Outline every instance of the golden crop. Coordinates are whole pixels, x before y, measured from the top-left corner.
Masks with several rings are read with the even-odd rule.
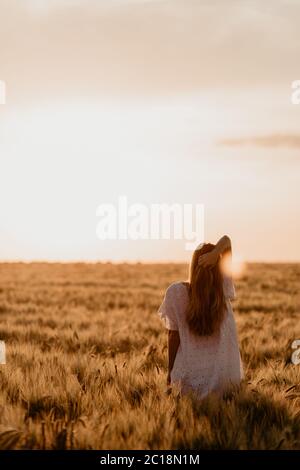
[[[168,283],[187,278],[187,266],[177,264],[137,265],[123,264],[0,264],[0,339],[6,342],[7,365],[0,365],[0,449],[262,449],[300,449],[300,365],[291,364],[292,342],[300,337],[300,265],[253,264],[248,266],[236,285],[238,298],[234,306],[246,379],[240,390],[219,401],[212,397],[199,403],[188,397],[180,398],[176,393],[166,394],[166,334],[156,312]]]

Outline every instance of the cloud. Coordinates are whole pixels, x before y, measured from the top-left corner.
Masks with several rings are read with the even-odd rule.
[[[219,145],[228,147],[232,147],[251,146],[267,148],[300,148],[300,134],[271,134],[273,135],[257,136],[253,136],[237,138],[228,138],[217,141]]]
[[[69,7],[74,7],[83,5],[86,6],[86,0],[24,0],[24,5],[34,12],[48,11],[48,10],[57,8],[61,9]],[[90,0],[88,4],[92,4],[95,8],[100,7],[114,7],[131,4],[159,3],[166,1],[167,0]]]
[[[297,78],[299,69],[296,58],[300,55],[299,33],[300,5],[295,3],[273,0],[244,2],[208,0],[92,0],[88,2],[81,0],[0,0],[0,14],[2,21],[0,32],[1,77],[13,91],[16,101],[27,99],[31,101],[69,95],[74,96],[123,93],[134,94],[202,92],[206,90],[230,90],[285,87],[290,91],[290,82]]]

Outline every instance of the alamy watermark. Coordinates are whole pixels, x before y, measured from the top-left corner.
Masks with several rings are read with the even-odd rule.
[[[291,103],[295,105],[296,105],[300,104],[300,80],[296,80],[292,82],[291,87],[293,91],[292,90],[291,99]]]
[[[291,362],[296,365],[299,365],[300,363],[300,340],[294,340],[291,346],[292,349],[296,349],[295,350],[292,354],[291,358]]]
[[[128,204],[127,196],[120,196],[118,200],[118,204],[106,203],[98,205],[96,214],[100,219],[97,225],[96,233],[98,238],[102,240],[181,240],[185,241],[185,249],[190,251],[195,249],[198,244],[204,241],[204,204],[181,204],[177,203],[169,204],[164,203],[147,205],[140,203]]]
[[[5,81],[1,80],[0,81],[0,105],[4,105],[6,102],[6,85]]]
[[[6,357],[5,342],[1,340],[0,341],[0,364],[6,364]]]

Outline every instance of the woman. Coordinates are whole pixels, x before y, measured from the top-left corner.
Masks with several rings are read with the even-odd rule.
[[[235,298],[235,291],[231,276],[225,270],[225,260],[231,257],[231,242],[229,236],[223,236],[216,245],[210,244],[201,244],[194,252],[190,267],[189,282],[177,282],[170,285],[166,291],[163,302],[159,309],[159,314],[169,332],[168,339],[168,384],[177,384],[183,394],[192,391],[201,399],[211,392],[221,394],[231,385],[239,384],[243,376],[243,371],[239,349],[235,322],[230,301]]]

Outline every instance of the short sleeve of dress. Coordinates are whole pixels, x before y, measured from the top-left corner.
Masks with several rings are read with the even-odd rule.
[[[158,310],[158,314],[163,323],[168,330],[178,330],[178,326],[175,307],[174,286],[170,286],[166,291],[163,301]]]
[[[236,293],[235,288],[232,277],[230,276],[224,275],[223,278],[223,286],[224,294],[226,299],[232,300],[236,299]]]

